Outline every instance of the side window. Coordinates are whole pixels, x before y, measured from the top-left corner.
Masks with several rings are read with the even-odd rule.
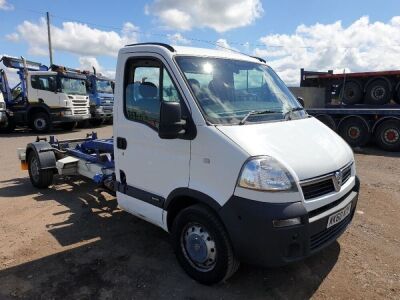
[[[36,76],[32,76],[31,78],[31,82],[32,88],[37,89],[51,91],[55,91],[56,87],[56,77],[54,76],[38,75]]]
[[[130,120],[135,121],[142,122],[156,129],[157,129],[159,125],[160,101],[180,101],[180,96],[168,73],[160,62],[151,60],[136,60],[127,63],[125,78],[125,94],[124,105],[126,117]]]
[[[174,102],[179,102],[180,100],[179,92],[178,92],[173,83],[173,82],[166,69],[164,67],[163,71],[163,75],[162,88],[163,86],[162,93],[162,99],[163,101]]]

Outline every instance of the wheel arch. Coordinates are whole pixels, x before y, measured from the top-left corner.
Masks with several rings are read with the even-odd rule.
[[[38,141],[40,142],[34,142],[27,145],[26,152],[26,158],[28,159],[29,155],[33,152],[38,156],[39,160],[39,166],[41,170],[51,169],[56,170],[56,159],[55,155],[53,151],[41,151],[43,150],[51,148],[51,146],[48,142],[42,141]]]
[[[37,105],[32,105],[28,108],[27,112],[28,120],[32,120],[31,119],[35,113],[41,112],[45,112],[46,113],[50,116],[51,116],[51,112],[49,107],[45,104],[41,103]]]
[[[167,227],[169,231],[173,221],[179,212],[184,209],[192,205],[197,204],[202,204],[208,207],[218,215],[218,211],[221,209],[221,205],[215,200],[211,197],[199,191],[188,188],[177,188],[170,193],[166,200],[164,204],[164,208],[167,212]]]

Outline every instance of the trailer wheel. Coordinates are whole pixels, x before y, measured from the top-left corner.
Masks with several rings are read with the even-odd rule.
[[[28,169],[30,180],[33,186],[37,188],[43,189],[48,187],[52,184],[53,178],[53,170],[41,170],[40,167],[40,160],[37,154],[33,151],[31,151],[28,156]]]
[[[394,120],[387,120],[378,125],[375,131],[374,136],[375,141],[381,149],[389,151],[400,151],[400,121]]]
[[[377,79],[373,81],[367,86],[365,98],[365,102],[371,104],[378,105],[382,105],[387,103],[390,101],[391,97],[390,87],[387,81],[383,79]]]
[[[48,114],[44,112],[38,112],[34,114],[31,119],[31,128],[36,132],[40,133],[44,133],[49,131],[51,126],[50,122],[50,118]]]
[[[331,116],[327,115],[317,115],[316,118],[328,127],[334,131],[336,130],[336,124],[334,120]]]
[[[366,122],[359,118],[352,117],[347,119],[343,120],[339,126],[339,131],[340,135],[350,146],[354,147],[358,147],[363,146],[369,142],[370,138],[370,134],[368,126]]]
[[[345,104],[351,105],[358,104],[362,102],[363,94],[361,86],[357,82],[353,81],[347,81],[341,91],[342,99]]]
[[[187,274],[197,281],[208,285],[217,283],[227,279],[235,273],[239,266],[239,262],[234,254],[232,246],[227,233],[219,218],[209,209],[202,205],[196,204],[181,211],[174,220],[171,232],[172,242],[178,261]]]

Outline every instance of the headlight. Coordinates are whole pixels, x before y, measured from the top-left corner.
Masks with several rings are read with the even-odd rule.
[[[285,167],[281,165],[278,161],[271,157],[267,156],[263,156],[254,158],[246,162],[242,169],[238,182],[238,186],[245,188],[264,191],[283,191],[292,189],[295,185],[292,177]]]
[[[5,110],[6,108],[5,102],[0,102],[0,110]]]
[[[64,114],[65,116],[72,115],[72,111],[71,110],[67,110],[63,112],[65,113]]]

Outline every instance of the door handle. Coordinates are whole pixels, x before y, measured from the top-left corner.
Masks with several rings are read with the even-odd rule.
[[[117,148],[120,149],[125,150],[127,147],[127,142],[125,138],[121,137],[117,137]]]

